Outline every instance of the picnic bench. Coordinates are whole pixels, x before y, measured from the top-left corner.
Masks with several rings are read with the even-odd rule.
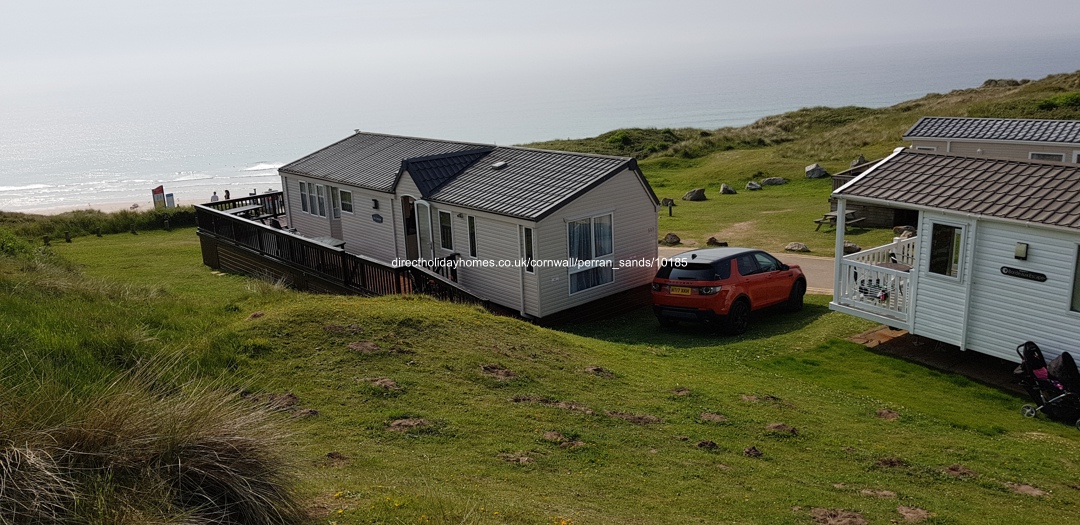
[[[831,211],[824,214],[822,218],[813,220],[817,225],[814,231],[819,231],[822,225],[827,224],[835,228],[837,222],[838,216],[837,212]],[[849,227],[865,220],[865,217],[856,217],[854,212],[846,212],[845,217],[845,227]]]

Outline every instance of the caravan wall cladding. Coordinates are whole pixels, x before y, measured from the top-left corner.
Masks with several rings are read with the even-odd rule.
[[[1076,296],[1080,233],[996,221],[952,218],[947,215],[924,214],[921,231],[931,232],[932,223],[965,224],[959,280],[927,273],[930,236],[922,242],[914,333],[1017,362],[1016,347],[1026,341],[1034,341],[1051,356],[1067,351],[1074,354],[1080,352],[1080,302]],[[1024,261],[1015,256],[1018,243],[1028,244],[1027,257]]]

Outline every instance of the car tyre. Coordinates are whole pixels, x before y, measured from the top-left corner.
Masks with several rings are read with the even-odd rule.
[[[803,308],[804,302],[804,298],[806,291],[806,282],[801,279],[795,282],[792,287],[789,295],[789,299],[786,306],[789,312],[800,312]]]
[[[725,318],[725,328],[727,332],[732,335],[739,335],[746,332],[749,325],[751,308],[749,304],[746,300],[740,299],[733,303],[728,313]]]

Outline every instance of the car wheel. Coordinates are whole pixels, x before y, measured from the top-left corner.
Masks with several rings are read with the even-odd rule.
[[[795,282],[792,287],[789,295],[789,299],[787,305],[787,310],[791,312],[800,312],[803,308],[804,302],[804,298],[806,291],[806,282],[800,279]]]
[[[737,335],[744,333],[748,329],[751,309],[749,303],[744,300],[737,300],[730,308],[725,320],[725,327],[728,334]]]
[[[661,327],[666,328],[676,328],[680,322],[676,319],[665,317],[658,317],[658,320]]]

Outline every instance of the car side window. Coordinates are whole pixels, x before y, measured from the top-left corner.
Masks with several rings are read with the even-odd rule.
[[[769,272],[778,271],[780,268],[780,263],[776,259],[765,253],[755,253],[754,256],[757,262],[761,272]]]
[[[746,254],[738,256],[737,261],[738,271],[740,275],[747,276],[758,273],[758,266],[752,254]]]
[[[731,259],[724,259],[713,264],[715,274],[719,280],[724,280],[730,278],[731,272]]]

